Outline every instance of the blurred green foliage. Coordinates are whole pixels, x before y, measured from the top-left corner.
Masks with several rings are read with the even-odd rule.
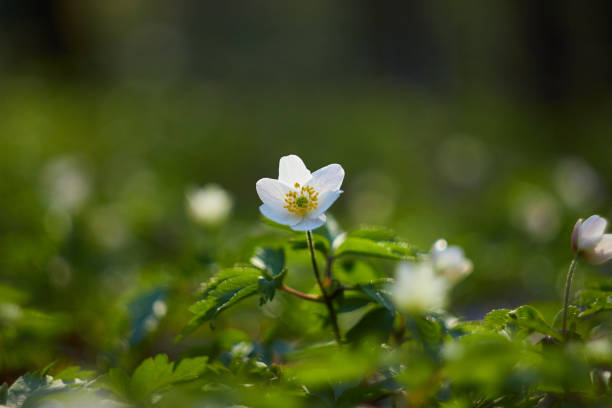
[[[410,88],[381,83],[335,85],[325,89],[242,86],[203,82],[176,84],[133,80],[108,86],[55,82],[23,74],[4,81],[0,109],[0,379],[14,385],[0,392],[0,405],[16,406],[21,394],[34,395],[29,405],[49,396],[75,406],[102,396],[115,405],[130,403],[178,406],[245,404],[255,406],[354,406],[360,403],[387,404],[397,400],[424,407],[436,400],[442,406],[538,406],[606,404],[612,354],[609,342],[609,285],[602,283],[611,266],[593,268],[580,264],[576,281],[576,305],[569,320],[577,342],[561,347],[558,315],[564,274],[571,258],[569,237],[574,220],[596,212],[610,216],[609,106],[609,101],[577,102],[566,111],[535,105],[515,104],[488,94],[436,99]],[[342,348],[326,343],[332,336],[323,304],[305,302],[277,289],[285,283],[307,293],[316,293],[304,237],[272,227],[259,219],[255,180],[276,175],[279,156],[297,153],[315,168],[331,162],[341,163],[347,172],[343,194],[331,212],[350,231],[361,225],[382,224],[393,228],[405,241],[385,230],[359,229],[334,248],[334,225],[315,237],[321,266],[335,250],[334,277],[360,290],[338,298],[339,321],[350,346]],[[393,310],[383,289],[397,261],[425,252],[439,236],[461,245],[475,264],[474,273],[454,287],[447,316],[405,316],[405,340],[398,340],[402,317]],[[188,191],[208,183],[218,183],[230,193],[234,204],[230,218],[216,225],[202,225],[189,211]],[[253,271],[240,276],[244,298],[228,300],[210,283],[232,270]],[[214,317],[214,331],[206,324],[176,344],[175,340],[193,316],[198,325]],[[60,375],[75,364],[94,370],[98,375]],[[37,370],[55,361],[49,372]]]

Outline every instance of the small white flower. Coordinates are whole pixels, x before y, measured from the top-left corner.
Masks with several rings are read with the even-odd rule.
[[[226,220],[230,213],[233,205],[233,201],[230,195],[221,187],[215,184],[208,184],[202,188],[191,191],[187,194],[188,212],[194,220],[205,225],[216,225],[220,224]]]
[[[55,209],[65,211],[69,213],[77,212],[84,204],[90,195],[91,189],[90,180],[83,167],[77,158],[68,156],[55,159],[45,166],[43,173],[44,192],[51,207]]]
[[[396,306],[401,310],[405,312],[423,312],[439,310],[444,307],[449,289],[449,282],[444,278],[435,274],[433,264],[429,262],[424,262],[417,264],[409,262],[403,262],[398,265],[396,273],[396,278],[391,290],[391,296]]]
[[[458,246],[448,246],[447,241],[443,239],[438,239],[433,245],[430,251],[430,254],[435,270],[446,278],[452,283],[456,282],[467,275],[472,271],[473,267],[472,261],[466,258],[462,249]]]
[[[257,193],[263,203],[259,209],[264,216],[278,223],[290,226],[293,230],[300,231],[313,230],[323,225],[326,220],[325,212],[336,200],[342,192],[340,187],[344,178],[344,169],[338,164],[331,164],[311,173],[300,158],[294,154],[280,158],[278,179],[262,178],[256,184]]]
[[[604,234],[607,224],[607,220],[597,215],[593,215],[584,221],[580,218],[575,225],[572,234],[571,242],[574,252],[581,254],[586,261],[594,265],[598,265],[612,259],[612,234]]]

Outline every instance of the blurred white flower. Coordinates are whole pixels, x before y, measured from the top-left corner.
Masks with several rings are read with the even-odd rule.
[[[575,209],[583,209],[588,206],[591,206],[600,201],[602,192],[602,184],[599,176],[596,171],[589,163],[582,159],[577,157],[569,157],[561,160],[556,167],[554,173],[554,181],[556,189],[565,204]]]
[[[572,234],[571,243],[573,251],[579,254],[588,262],[594,265],[598,265],[612,259],[612,234],[605,234],[607,224],[607,220],[597,215],[593,215],[584,221],[580,219],[576,222]]]
[[[548,242],[557,236],[560,228],[560,211],[559,206],[554,196],[543,190],[533,186],[524,186],[522,191],[517,194],[512,203],[511,215],[513,223],[527,233],[534,241],[543,242]]]
[[[311,173],[300,158],[294,154],[280,158],[278,180],[267,178],[260,179],[256,184],[256,190],[263,203],[260,207],[261,213],[272,221],[289,226],[294,230],[299,231],[313,230],[323,225],[326,221],[325,211],[335,202],[342,192],[340,188],[344,178],[344,169],[338,164],[331,164]]]
[[[79,162],[76,158],[68,156],[59,158],[52,161],[46,165],[43,171],[43,183],[44,192],[49,203],[52,208],[69,212],[77,211],[84,203],[89,196],[91,188],[89,179]]]
[[[446,303],[449,286],[449,282],[443,277],[436,275],[433,264],[430,262],[415,263],[407,262],[403,262],[398,265],[395,281],[391,289],[391,294],[393,301],[398,308],[405,312],[421,312],[434,311],[443,308]]]
[[[228,192],[217,184],[208,184],[199,189],[193,190],[187,193],[187,201],[189,213],[194,220],[202,224],[212,226],[221,224],[227,219],[231,212],[233,205],[233,200]]]
[[[473,266],[472,261],[466,258],[462,249],[458,246],[448,246],[447,241],[443,239],[438,239],[433,245],[430,251],[430,255],[436,272],[447,278],[451,284],[456,282],[471,273]]]

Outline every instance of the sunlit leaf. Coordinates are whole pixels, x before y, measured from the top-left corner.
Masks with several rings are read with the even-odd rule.
[[[511,317],[509,316],[510,310],[508,309],[496,309],[491,311],[484,317],[483,321],[487,324],[496,329],[500,329],[504,326],[511,321]]]
[[[248,267],[236,267],[222,270],[217,276],[211,278],[204,286],[200,300],[192,305],[189,309],[195,315],[182,332],[183,336],[191,332],[205,322],[212,320],[222,312],[231,306],[259,292],[259,279],[262,273],[259,269]]]
[[[369,227],[371,228],[364,228],[351,232],[335,251],[334,256],[339,257],[349,255],[354,255],[376,257],[400,260],[401,259],[414,259],[418,253],[417,249],[408,243],[397,238],[393,232],[386,229]]]
[[[550,327],[544,320],[539,311],[533,307],[528,305],[524,305],[510,312],[509,315],[514,321],[518,325],[531,331],[535,331],[545,335],[549,335],[559,340],[561,339],[561,335]]]
[[[274,278],[281,274],[285,268],[285,254],[283,248],[260,248],[255,249],[255,254],[251,259],[251,263],[258,268],[267,272],[269,278]]]

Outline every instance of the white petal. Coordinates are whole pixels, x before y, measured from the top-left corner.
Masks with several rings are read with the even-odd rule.
[[[579,218],[581,219],[578,219],[573,229],[571,237],[571,247],[574,252],[578,252],[578,244],[580,232],[580,228],[583,222],[583,218]]]
[[[296,231],[304,231],[313,230],[318,228],[325,224],[326,220],[325,215],[322,215],[317,218],[305,218],[297,224],[290,227]]]
[[[341,194],[343,190],[337,190],[333,191],[329,191],[325,192],[319,196],[318,206],[315,210],[311,211],[308,215],[309,218],[317,218],[327,210],[337,199]]]
[[[456,246],[449,246],[444,250],[438,253],[434,260],[436,268],[441,270],[448,269],[462,269],[465,259],[464,252],[460,247]]]
[[[312,177],[311,173],[306,167],[301,158],[295,155],[282,156],[279,163],[279,180],[292,187],[296,182],[302,185],[305,183]]]
[[[430,252],[431,256],[434,261],[435,262],[439,255],[445,251],[448,246],[447,240],[443,239],[439,239],[434,242],[434,243],[431,248]]]
[[[585,251],[593,248],[598,243],[605,231],[608,222],[603,218],[597,215],[593,215],[585,220],[579,228],[578,241],[578,248]]]
[[[264,204],[259,207],[261,213],[266,217],[277,223],[285,225],[292,226],[302,221],[302,217],[292,213],[283,208],[281,210],[275,209],[265,204]]]
[[[594,265],[598,265],[608,261],[608,260],[612,259],[612,234],[605,234],[603,236],[592,250],[583,252],[584,258],[590,263]]]
[[[339,164],[331,164],[316,171],[312,174],[312,180],[307,183],[320,193],[330,190],[338,190],[342,183],[345,175],[344,170]]]
[[[284,200],[288,192],[292,189],[285,184],[277,180],[268,178],[263,178],[256,182],[256,190],[259,197],[263,203],[275,208],[279,206],[282,208],[285,204]]]
[[[302,217],[292,213],[283,207],[286,205],[284,200],[288,192],[291,191],[290,187],[279,181],[273,179],[265,178],[259,180],[256,184],[256,188],[258,195],[265,205],[259,208],[263,215],[277,222],[287,225],[294,225],[300,221]]]

